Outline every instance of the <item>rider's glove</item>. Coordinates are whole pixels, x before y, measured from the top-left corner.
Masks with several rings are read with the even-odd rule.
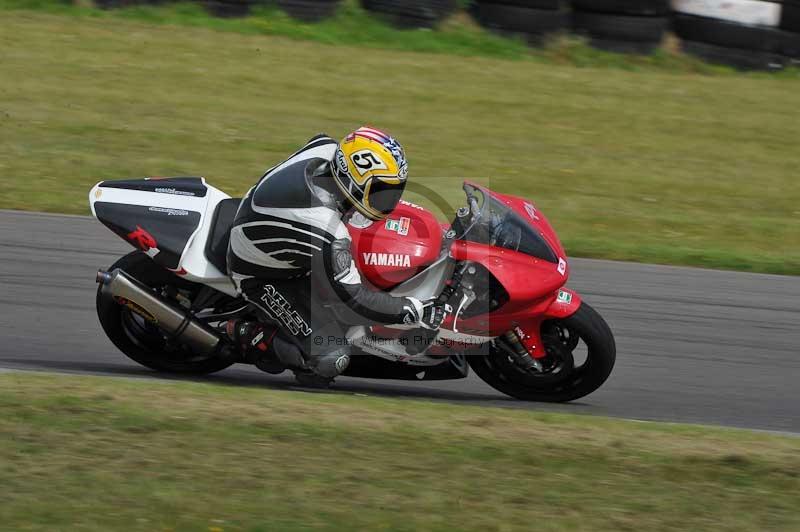
[[[420,320],[420,324],[423,328],[435,331],[439,329],[447,314],[447,306],[436,302],[437,301],[433,300],[425,303],[422,317]]]
[[[404,319],[404,323],[411,325],[415,324],[430,330],[438,330],[445,318],[448,311],[448,305],[441,304],[434,300],[422,302],[414,298],[408,298],[412,304],[413,310],[408,306],[409,312]]]

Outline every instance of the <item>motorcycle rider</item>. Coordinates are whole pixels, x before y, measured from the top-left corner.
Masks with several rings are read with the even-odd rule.
[[[433,301],[424,302],[408,297],[396,297],[369,288],[363,284],[352,256],[348,223],[362,227],[384,219],[394,210],[406,186],[408,167],[403,148],[394,138],[376,128],[362,127],[349,134],[339,143],[327,135],[317,135],[285,161],[268,170],[244,198],[236,214],[228,251],[229,272],[242,296],[263,312],[265,320],[258,322],[231,321],[228,325],[228,334],[245,348],[263,370],[281,372],[284,366],[291,368],[302,384],[327,385],[350,364],[350,347],[344,338],[348,323],[362,325],[372,323],[413,325],[434,330],[439,328],[445,316],[445,308]],[[350,310],[349,319],[343,317],[342,304]]]

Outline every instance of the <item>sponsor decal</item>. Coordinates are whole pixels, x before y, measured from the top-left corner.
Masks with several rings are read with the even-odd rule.
[[[402,217],[398,220],[387,218],[385,225],[385,229],[389,231],[397,232],[399,236],[404,236],[408,235],[411,219],[406,217]]]
[[[372,151],[368,149],[363,149],[351,154],[350,158],[360,176],[364,176],[368,172],[375,170],[388,170],[388,166]]]
[[[178,209],[158,207],[150,207],[148,210],[151,212],[156,212],[166,214],[169,216],[186,216],[190,213],[187,211],[182,209]]]
[[[384,147],[390,152],[396,161],[400,164],[405,160],[404,154],[402,149],[397,141],[393,137],[389,137],[387,141],[383,143]]]
[[[309,336],[313,331],[307,323],[283,296],[277,291],[273,285],[264,285],[264,292],[260,298],[274,318],[280,320],[290,332],[296,336],[298,335]]]
[[[530,217],[531,219],[539,221],[539,217],[537,216],[535,207],[530,203],[526,202],[525,204],[524,202],[524,207],[527,213]]]
[[[417,204],[401,199],[400,198],[399,203],[402,205],[416,209],[424,212],[424,208]]]
[[[360,229],[364,229],[371,226],[374,222],[360,213],[356,211],[350,218],[349,225],[355,228]]]
[[[350,361],[350,357],[347,355],[343,355],[336,359],[335,367],[338,373],[342,373],[346,370],[349,365]]]
[[[95,191],[94,195],[95,197],[95,199],[100,199],[103,193],[102,189],[98,187]]]
[[[157,243],[155,239],[151,234],[137,224],[136,230],[128,234],[126,238],[133,244],[141,250],[145,252],[149,251],[151,249],[157,248]]]
[[[196,196],[193,192],[178,190],[174,188],[159,187],[154,189],[155,192],[160,193],[189,196]]]
[[[114,298],[117,303],[126,307],[146,320],[156,325],[158,322],[154,315],[149,312],[142,307],[138,304],[132,301],[122,297],[117,296]]]
[[[349,172],[344,153],[340,148],[336,153],[336,164],[338,169],[341,174],[349,175]]]
[[[363,261],[365,265],[374,266],[396,266],[409,268],[411,265],[410,256],[406,254],[369,253],[362,253]]]
[[[557,270],[562,276],[565,275],[567,265],[566,261],[562,258],[559,258],[557,269]]]
[[[563,304],[571,304],[572,300],[572,294],[568,292],[563,290],[559,290],[557,297],[557,302]]]
[[[398,172],[398,178],[402,180],[407,180],[408,174],[408,167],[407,163],[404,159],[400,165]]]
[[[251,341],[250,343],[251,347],[255,347],[262,341],[264,336],[264,332],[260,331]]]

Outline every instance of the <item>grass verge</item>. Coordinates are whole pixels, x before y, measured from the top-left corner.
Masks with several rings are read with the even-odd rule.
[[[614,530],[796,530],[800,525],[800,439],[733,430],[625,421],[588,417],[340,395],[285,392],[190,383],[172,383],[88,377],[7,374],[0,376],[0,519],[7,530],[207,530],[217,532],[241,530]]]
[[[684,69],[579,68],[525,52],[517,60],[325,45],[318,42],[218,30],[226,24],[250,24],[244,21],[217,21],[195,13],[198,28],[165,14],[157,25],[143,15],[197,7],[141,8],[120,14],[45,4],[52,14],[14,8],[2,12],[0,92],[0,207],[86,214],[86,191],[97,180],[147,175],[202,174],[232,194],[240,194],[252,184],[263,169],[290,153],[320,129],[337,136],[365,121],[391,130],[407,146],[414,179],[454,202],[459,196],[456,180],[430,176],[476,176],[497,190],[532,198],[554,223],[571,255],[800,274],[800,182],[796,178],[796,145],[800,124],[790,111],[796,107],[798,82],[791,73],[779,76],[729,74],[712,77]],[[411,44],[434,32],[394,32]],[[315,28],[283,18],[286,28]]]

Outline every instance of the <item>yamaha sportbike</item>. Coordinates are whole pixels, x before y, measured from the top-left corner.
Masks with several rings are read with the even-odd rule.
[[[570,271],[562,245],[544,215],[530,201],[492,191],[468,181],[462,186],[467,199],[450,224],[439,224],[432,212],[403,200],[385,221],[373,222],[355,214],[348,222],[354,258],[363,277],[377,289],[422,300],[437,299],[451,309],[440,330],[434,333],[405,326],[352,326],[343,340],[353,347],[353,355],[345,376],[379,379],[442,380],[466,378],[471,367],[487,384],[517,399],[541,401],[570,401],[593,392],[605,382],[614,367],[616,352],[613,335],[605,321],[574,291],[565,287]],[[91,211],[102,223],[137,249],[98,274],[97,311],[102,327],[115,346],[136,362],[158,371],[203,374],[219,371],[235,363],[251,363],[273,374],[287,369],[274,360],[254,360],[224,334],[225,324],[232,319],[257,319],[257,310],[240,297],[227,273],[226,255],[231,227],[240,202],[196,177],[103,181],[90,191]],[[276,320],[292,315],[288,307],[273,313]]]

